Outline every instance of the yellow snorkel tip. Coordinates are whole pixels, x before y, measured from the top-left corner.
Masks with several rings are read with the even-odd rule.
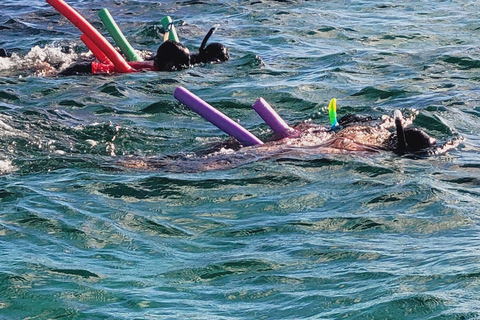
[[[337,120],[336,103],[336,99],[334,98],[330,101],[328,109],[329,113],[330,121],[332,128],[334,128],[339,125]]]

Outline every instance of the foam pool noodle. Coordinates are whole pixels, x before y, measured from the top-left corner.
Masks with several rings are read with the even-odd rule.
[[[137,54],[124,35],[111,15],[108,9],[104,8],[98,12],[98,16],[105,26],[108,31],[123,54],[124,54],[128,61],[143,61]]]
[[[283,137],[287,137],[291,135],[295,130],[290,127],[278,114],[268,103],[267,101],[260,97],[252,106],[252,107],[260,116],[273,131]]]
[[[165,17],[161,19],[161,22],[165,31],[165,36],[164,41],[169,40],[175,41],[176,42],[180,42],[175,27],[173,23],[173,21],[170,16],[165,16]],[[168,38],[167,36],[168,33]]]
[[[63,0],[46,0],[49,4],[57,10],[73,24],[83,33],[87,35],[95,44],[108,58],[115,66],[116,71],[121,73],[134,72],[135,70],[129,66],[125,59],[115,49],[90,23],[74,9]]]
[[[109,64],[111,63],[107,56],[104,54],[86,34],[82,34],[80,38],[92,53],[100,63]]]
[[[330,119],[331,127],[334,128],[338,126],[339,126],[337,119],[336,104],[336,99],[334,98],[330,101],[328,109]]]
[[[246,146],[261,144],[264,143],[246,129],[218,110],[213,107],[191,92],[182,87],[177,87],[174,93],[174,97],[179,101],[190,109],[198,114],[205,119],[210,122],[223,131],[236,139]]]

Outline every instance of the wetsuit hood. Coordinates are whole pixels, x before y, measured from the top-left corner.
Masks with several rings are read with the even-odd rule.
[[[230,57],[227,47],[220,43],[212,43],[207,46],[207,43],[209,39],[218,28],[214,27],[209,30],[209,31],[203,40],[199,49],[199,53],[191,55],[191,64],[214,62],[224,62],[229,60]]]
[[[433,146],[436,142],[436,140],[423,131],[417,128],[404,128],[403,123],[403,116],[400,110],[395,110],[394,115],[395,125],[396,129],[397,145],[397,151],[403,152],[406,151],[419,151]]]
[[[171,40],[167,40],[158,48],[157,53],[154,59],[155,67],[160,71],[176,71],[184,69],[190,67],[190,54],[189,49],[182,44]]]

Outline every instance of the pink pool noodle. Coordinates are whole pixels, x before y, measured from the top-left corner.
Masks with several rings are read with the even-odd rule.
[[[226,133],[235,138],[245,145],[247,146],[261,144],[264,143],[247,130],[224,114],[213,107],[183,87],[178,87],[174,93],[174,97],[189,108],[213,124]]]
[[[291,135],[294,131],[277,113],[263,98],[259,98],[252,106],[253,108],[267,124],[275,133],[280,135],[283,137],[287,137]]]
[[[89,37],[95,44],[108,58],[115,66],[117,71],[123,73],[130,72],[134,72],[135,70],[129,66],[125,59],[115,49],[89,22],[74,9],[62,0],[46,0],[47,2],[64,16],[81,31]]]

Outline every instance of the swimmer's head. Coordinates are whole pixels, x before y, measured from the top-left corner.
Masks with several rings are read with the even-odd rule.
[[[187,47],[180,43],[171,40],[167,40],[158,48],[156,56],[154,60],[155,65],[158,71],[176,71],[184,69],[190,67],[190,53]]]
[[[436,141],[434,138],[429,136],[428,134],[421,130],[416,128],[404,128],[402,122],[403,116],[399,110],[395,110],[394,115],[396,129],[397,139],[397,150],[402,152],[405,151],[420,151],[426,149],[435,145]]]
[[[216,27],[212,27],[209,31],[203,40],[201,45],[199,49],[199,53],[191,55],[191,64],[204,63],[218,63],[227,61],[230,58],[228,50],[223,44],[219,43],[213,43],[206,45],[209,39],[213,34],[216,30]]]
[[[418,151],[434,146],[436,142],[435,138],[429,136],[428,134],[421,130],[416,128],[405,128],[404,132],[405,134],[405,138],[408,149],[412,151]]]
[[[228,50],[223,44],[219,43],[211,43],[205,48],[204,52],[200,54],[204,56],[206,60],[206,62],[223,62],[228,61],[230,57],[229,54]]]
[[[204,49],[197,54],[191,54],[191,64],[206,63],[219,63],[224,62],[229,60],[230,56],[227,48],[223,44],[219,43],[211,43]]]

